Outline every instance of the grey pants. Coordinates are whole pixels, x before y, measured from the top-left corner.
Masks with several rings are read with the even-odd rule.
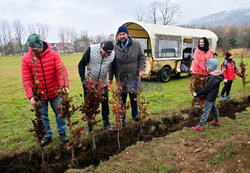
[[[211,102],[207,100],[205,100],[205,105],[204,107],[202,116],[198,125],[199,127],[204,128],[205,125],[208,117],[210,113],[211,112],[213,116],[213,118],[215,122],[219,122],[220,121],[219,118],[219,113],[216,105],[216,101],[212,102]]]

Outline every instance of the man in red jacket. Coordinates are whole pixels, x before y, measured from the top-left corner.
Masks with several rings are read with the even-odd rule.
[[[52,139],[52,131],[50,127],[48,113],[48,102],[49,102],[55,114],[57,125],[57,129],[59,134],[59,138],[65,143],[69,140],[66,134],[66,124],[65,119],[61,119],[58,115],[57,105],[56,107],[57,102],[61,100],[56,91],[60,89],[64,83],[62,73],[61,64],[64,68],[65,79],[67,90],[67,95],[69,92],[69,85],[67,72],[65,67],[58,53],[50,48],[50,46],[47,42],[43,41],[41,37],[37,34],[33,33],[29,37],[27,41],[27,45],[29,49],[28,53],[23,57],[22,62],[22,77],[23,83],[27,96],[30,102],[33,107],[36,103],[33,97],[32,89],[35,85],[35,69],[37,72],[37,78],[39,82],[38,88],[38,92],[44,93],[41,111],[42,116],[44,125],[46,130],[45,137],[42,141],[41,145],[44,146],[50,143]],[[36,64],[36,68],[34,69],[32,61],[34,55],[37,59]]]

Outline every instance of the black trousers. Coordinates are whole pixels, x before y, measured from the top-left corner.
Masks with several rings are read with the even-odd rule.
[[[132,118],[135,119],[133,120],[138,119],[138,109],[137,102],[136,98],[137,100],[137,95],[134,93],[122,93],[121,95],[124,106],[126,107],[126,103],[127,95],[129,94],[130,99],[130,103],[132,111]],[[126,115],[123,116],[122,125],[125,126],[125,123]]]
[[[102,103],[101,102],[102,106],[102,116],[103,122],[105,127],[109,125],[110,125],[109,120],[109,109],[108,96],[108,92],[105,92],[103,96],[104,96],[104,99]],[[86,92],[86,88],[84,88],[84,95],[85,102],[86,104],[87,95],[88,97],[88,92]],[[89,129],[90,130],[92,130],[92,125],[88,123]],[[107,91],[107,87],[105,87],[105,91]]]
[[[226,91],[226,96],[229,96],[230,94],[231,87],[233,82],[233,80],[229,81],[225,83],[224,82],[224,86],[221,93],[221,96],[225,96],[224,95]]]

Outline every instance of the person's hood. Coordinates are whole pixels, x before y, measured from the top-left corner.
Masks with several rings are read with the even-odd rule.
[[[220,82],[223,81],[224,77],[224,71],[222,70],[216,70],[218,71],[210,72],[209,75],[216,76],[216,77]]]
[[[38,54],[41,56],[42,56],[48,53],[50,49],[50,47],[49,43],[48,43],[45,41],[43,41],[43,49],[41,53]],[[33,54],[31,50],[29,48],[28,52],[29,54]]]

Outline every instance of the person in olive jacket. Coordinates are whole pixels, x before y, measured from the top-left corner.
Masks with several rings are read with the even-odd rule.
[[[193,96],[196,97],[202,95],[204,95],[205,99],[205,105],[204,107],[202,116],[198,125],[194,127],[191,128],[194,130],[199,131],[203,130],[210,112],[212,113],[214,119],[210,124],[215,126],[219,126],[220,125],[219,114],[216,104],[216,98],[218,94],[220,85],[220,82],[222,82],[224,78],[223,71],[219,71],[217,68],[218,64],[218,60],[216,59],[209,59],[206,64],[206,70],[208,73],[208,75],[205,80],[204,83],[203,87],[199,90],[193,93]]]
[[[136,91],[138,91],[140,87],[140,79],[141,77],[144,73],[146,65],[146,61],[145,57],[142,52],[141,47],[139,42],[133,39],[129,36],[128,28],[124,26],[120,26],[118,29],[117,34],[118,36],[118,40],[114,48],[115,54],[117,60],[119,71],[120,77],[120,81],[122,85],[122,91],[121,95],[122,99],[124,105],[126,105],[126,99],[128,94],[129,94],[132,112],[132,117],[135,121],[139,121],[138,116],[138,110],[136,98],[137,98]],[[125,126],[125,119],[126,115],[124,115],[122,123],[123,126]],[[110,73],[109,78],[110,81],[112,81],[113,77],[112,73]]]

